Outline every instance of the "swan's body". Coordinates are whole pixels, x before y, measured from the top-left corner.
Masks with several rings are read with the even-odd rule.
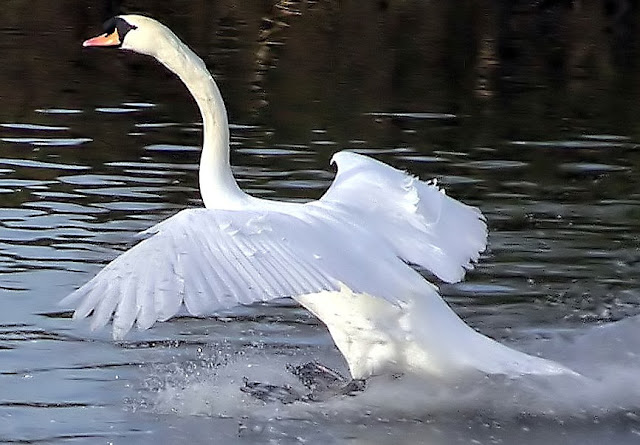
[[[338,152],[333,159],[339,170],[332,185],[321,199],[301,205],[253,198],[241,191],[231,173],[229,162],[229,133],[225,108],[219,91],[203,62],[168,29],[152,19],[139,16],[116,17],[115,30],[121,48],[151,55],[180,77],[196,100],[204,120],[204,143],[200,166],[200,186],[205,208],[184,210],[142,233],[146,238],[106,266],[96,277],[65,299],[62,304],[76,304],[75,318],[83,318],[93,313],[93,328],[104,326],[113,317],[113,338],[122,338],[135,324],[142,330],[176,315],[183,306],[192,314],[200,317],[231,306],[291,296],[326,323],[354,378],[362,378],[385,372],[406,372],[442,376],[469,371],[514,375],[573,373],[561,365],[507,348],[469,328],[438,295],[437,289],[406,263],[420,265],[448,283],[459,281],[486,246],[486,226],[480,211],[446,196],[435,184],[425,183],[373,159],[350,152]],[[108,46],[110,34],[85,42],[86,46]]]

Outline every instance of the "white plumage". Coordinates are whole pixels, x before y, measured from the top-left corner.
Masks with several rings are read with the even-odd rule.
[[[325,323],[356,379],[385,372],[412,372],[443,377],[460,372],[475,371],[513,375],[573,373],[561,365],[512,350],[472,330],[445,304],[434,286],[407,264],[423,267],[445,282],[459,282],[486,245],[486,226],[481,212],[449,197],[433,183],[424,182],[369,157],[346,151],[335,154],[332,161],[339,167],[334,183],[320,200],[302,204],[256,199],[239,190],[229,168],[227,116],[220,93],[202,61],[166,27],[141,15],[116,17],[118,44],[127,49],[154,56],[182,79],[198,103],[204,120],[204,142],[200,168],[200,188],[206,208],[184,210],[140,234],[145,239],[107,265],[93,279],[63,300],[63,305],[75,305],[74,318],[92,317],[92,328],[102,327],[113,318],[113,337],[119,340],[135,325],[144,330],[175,315],[184,307],[192,315],[205,316],[232,306],[283,297],[293,297]],[[104,45],[107,35],[85,42],[86,46]]]

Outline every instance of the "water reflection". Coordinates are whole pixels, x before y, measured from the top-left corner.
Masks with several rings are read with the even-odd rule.
[[[538,10],[526,2],[275,2],[270,5],[232,2],[140,1],[130,4],[167,22],[204,57],[220,83],[230,111],[234,170],[242,186],[257,196],[303,201],[320,196],[334,175],[328,163],[333,151],[348,147],[445,184],[449,193],[483,209],[491,227],[490,248],[467,283],[442,288],[457,311],[478,329],[519,347],[583,365],[615,363],[636,372],[639,351],[633,324],[580,336],[588,328],[639,313],[639,201],[638,109],[634,35],[624,31],[629,16],[603,15],[597,2],[567,9],[555,1]],[[236,390],[241,376],[281,379],[285,362],[318,359],[343,367],[324,329],[307,313],[286,303],[240,310],[207,320],[178,319],[114,344],[106,331],[92,332],[67,320],[54,303],[87,279],[133,240],[133,235],[181,208],[200,205],[196,173],[201,132],[197,111],[180,83],[149,61],[131,55],[82,51],[79,42],[99,28],[99,12],[73,0],[5,4],[0,47],[6,62],[0,70],[0,287],[3,308],[0,318],[0,441],[95,441],[97,437],[144,443],[172,438],[207,443],[214,432],[232,443],[301,438],[314,442],[399,442],[497,441],[530,443],[582,441],[632,443],[639,428],[632,412],[595,398],[596,413],[530,414],[528,402],[512,405],[516,419],[473,407],[456,423],[432,405],[417,418],[389,416],[384,397],[370,412],[327,424],[320,417],[336,420],[343,412],[334,406],[303,419],[273,420],[282,414],[277,407],[263,407],[264,418],[216,418],[230,409],[249,410],[255,406]],[[630,396],[638,389],[632,379],[620,378]],[[620,387],[603,385],[599,391],[620,395]],[[608,366],[605,383],[621,375]]]

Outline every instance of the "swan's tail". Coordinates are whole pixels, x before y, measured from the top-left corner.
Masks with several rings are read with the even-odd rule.
[[[422,296],[400,306],[367,294],[353,292],[344,286],[339,292],[322,292],[296,298],[300,303],[326,324],[338,348],[345,357],[353,378],[361,379],[385,373],[409,373],[440,378],[449,378],[473,372],[505,375],[511,377],[527,375],[579,375],[567,367],[555,362],[516,351],[477,332],[464,323],[441,299],[435,287],[429,285],[428,289],[434,295]],[[433,305],[435,299],[442,301],[442,305]]]

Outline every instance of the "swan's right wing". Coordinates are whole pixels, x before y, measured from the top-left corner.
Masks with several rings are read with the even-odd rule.
[[[303,206],[297,216],[275,212],[228,211],[200,209],[184,210],[144,232],[148,237],[111,262],[89,282],[63,300],[60,304],[76,306],[74,318],[83,318],[92,315],[92,328],[102,327],[113,317],[113,338],[122,338],[135,323],[142,330],[176,315],[184,304],[189,313],[197,316],[208,315],[225,308],[283,297],[294,297],[326,290],[338,290],[341,282],[355,291],[366,291],[390,300],[402,296],[408,285],[424,284],[420,276],[404,264],[379,239],[334,215]]]
[[[466,270],[471,269],[486,245],[487,229],[483,215],[478,209],[464,204],[448,196],[433,182],[426,182],[369,157],[349,151],[343,151],[335,154],[332,161],[338,165],[338,173],[331,187],[318,203],[328,208],[339,210],[349,215],[350,220],[363,222],[369,230],[375,232],[390,245],[398,256],[407,262],[421,266],[447,282],[457,282],[463,279]]]

